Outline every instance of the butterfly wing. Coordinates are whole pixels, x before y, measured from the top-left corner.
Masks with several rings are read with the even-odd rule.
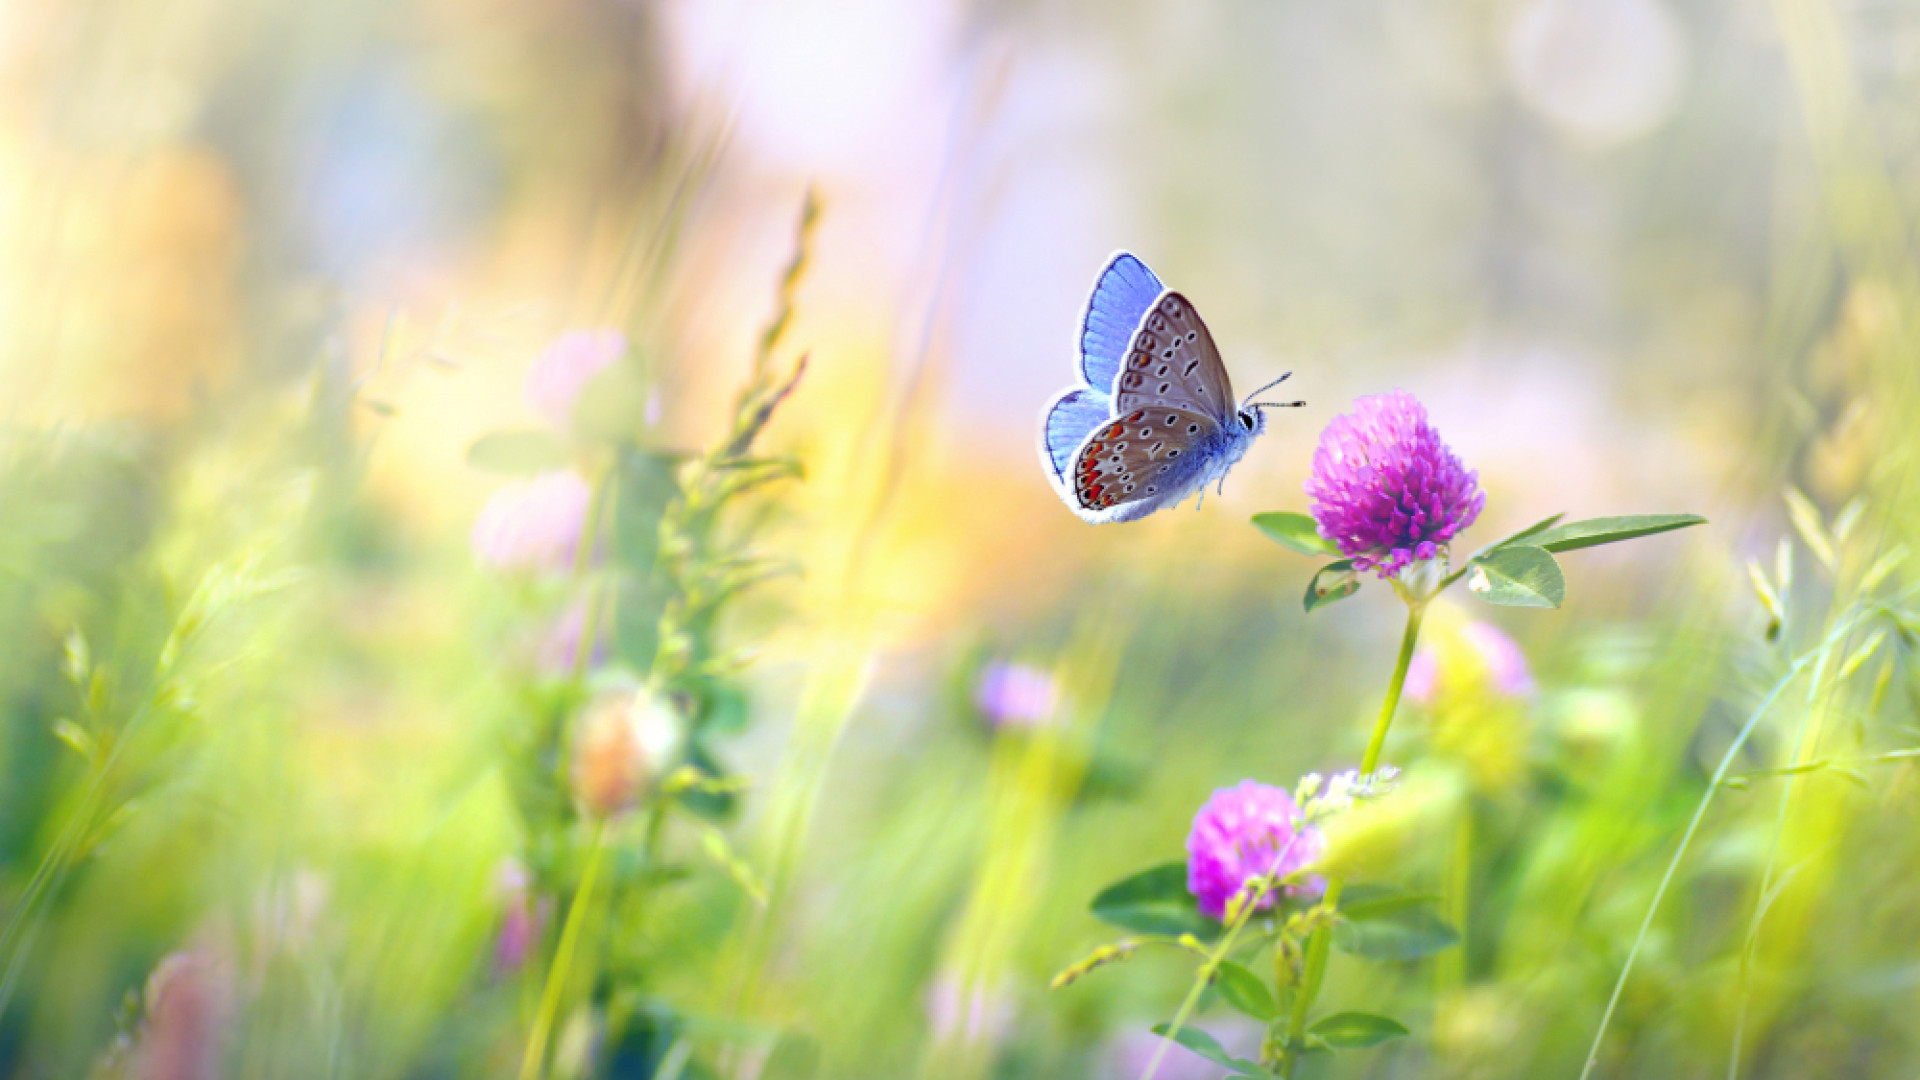
[[[1206,448],[1220,443],[1220,425],[1208,415],[1163,404],[1137,408],[1097,429],[1075,451],[1071,467],[1072,506],[1085,519],[1100,521],[1129,521],[1184,498],[1200,480],[1206,468]]]
[[[1067,390],[1055,398],[1045,413],[1041,434],[1041,450],[1044,463],[1048,466],[1056,483],[1065,484],[1067,466],[1075,451],[1095,428],[1111,420],[1111,400],[1104,394],[1085,387]]]
[[[1165,290],[1161,282],[1143,262],[1128,252],[1121,251],[1114,254],[1098,277],[1083,314],[1080,340],[1081,369],[1087,385],[1104,394],[1110,390],[1141,320]]]
[[[1140,409],[1176,408],[1207,416],[1220,428],[1234,423],[1235,402],[1222,358],[1208,330],[1189,301],[1177,292],[1163,292],[1140,322],[1132,338],[1124,366],[1113,383],[1114,413],[1119,416]]]

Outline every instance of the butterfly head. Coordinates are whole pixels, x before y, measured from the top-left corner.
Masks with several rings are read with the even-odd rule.
[[[1237,411],[1237,420],[1247,434],[1254,436],[1264,433],[1266,424],[1264,408],[1300,407],[1304,405],[1304,401],[1278,402],[1260,402],[1251,400],[1290,377],[1291,371],[1253,392]]]

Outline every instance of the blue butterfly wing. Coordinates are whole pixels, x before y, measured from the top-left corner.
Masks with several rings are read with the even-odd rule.
[[[1111,417],[1111,401],[1106,395],[1086,388],[1068,390],[1056,399],[1045,414],[1042,433],[1042,454],[1056,481],[1064,482],[1069,461],[1089,433]]]
[[[1220,454],[1230,449],[1231,439],[1209,415],[1177,406],[1153,405],[1130,411],[1095,429],[1091,437],[1077,449],[1068,466],[1070,506],[1084,518],[1102,516],[1111,521],[1132,521],[1162,507],[1176,504],[1205,480]]]
[[[1101,273],[1089,298],[1083,318],[1081,336],[1081,369],[1088,385],[1105,394],[1111,391],[1133,336],[1143,317],[1164,290],[1162,283],[1146,265],[1133,255],[1123,251],[1115,254]]]

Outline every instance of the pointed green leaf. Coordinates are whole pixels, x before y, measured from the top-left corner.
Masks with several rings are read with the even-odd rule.
[[[1599,518],[1574,522],[1547,529],[1530,537],[1527,544],[1552,552],[1567,551],[1632,539],[1707,523],[1707,518],[1692,514],[1655,514]]]
[[[1365,921],[1392,917],[1417,907],[1437,903],[1439,899],[1437,895],[1406,893],[1384,886],[1368,886],[1356,885],[1348,888],[1339,907],[1339,916],[1348,921]]]
[[[1257,1063],[1231,1056],[1215,1038],[1200,1029],[1182,1026],[1173,1036],[1175,1042],[1212,1062],[1246,1075],[1259,1076],[1268,1075]],[[1160,1023],[1151,1028],[1153,1034],[1165,1037],[1169,1027],[1168,1023]]]
[[[1410,1034],[1404,1025],[1388,1017],[1358,1012],[1343,1012],[1323,1018],[1309,1027],[1309,1033],[1318,1037],[1335,1049],[1358,1049],[1371,1047],[1388,1040]]]
[[[1433,908],[1433,897],[1407,894],[1386,886],[1355,885],[1343,895],[1339,913],[1342,921],[1336,925],[1332,944],[1349,953],[1373,959],[1396,961],[1412,960],[1436,953],[1457,943],[1459,934],[1442,920]]]
[[[1504,606],[1558,608],[1566,596],[1564,578],[1554,559],[1541,548],[1528,545],[1517,545],[1499,549],[1471,560],[1465,572],[1468,588],[1486,602]]]
[[[1476,554],[1481,555],[1487,554],[1497,549],[1522,542],[1529,542],[1530,538],[1552,527],[1563,517],[1565,513],[1556,513],[1488,546]]]
[[[1358,591],[1360,584],[1357,572],[1353,568],[1353,560],[1341,559],[1320,569],[1309,582],[1304,599],[1305,610],[1309,612],[1351,596]]]
[[[537,430],[498,431],[482,437],[468,449],[466,460],[471,467],[489,472],[511,475],[529,475],[563,467],[571,461],[571,454],[565,445],[548,432]]]
[[[1191,934],[1204,941],[1216,939],[1221,925],[1200,913],[1193,897],[1187,890],[1187,869],[1184,863],[1175,862],[1161,865],[1131,876],[1104,889],[1092,901],[1091,912],[1099,919],[1124,929],[1141,933],[1170,935]]]
[[[1223,959],[1216,970],[1215,985],[1223,999],[1235,1009],[1255,1019],[1267,1022],[1273,1021],[1278,1016],[1278,1007],[1270,990],[1257,976],[1241,965]]]
[[[1339,547],[1320,535],[1314,519],[1305,514],[1290,512],[1272,512],[1255,515],[1251,520],[1253,524],[1271,539],[1297,552],[1308,555],[1340,555]]]

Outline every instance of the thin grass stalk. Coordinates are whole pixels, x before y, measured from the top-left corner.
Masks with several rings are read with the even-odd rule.
[[[1587,1080],[1596,1066],[1600,1048],[1635,962],[1666,892],[1715,794],[1724,781],[1734,759],[1777,699],[1810,663],[1825,656],[1855,625],[1859,616],[1855,614],[1842,620],[1819,646],[1796,659],[1755,708],[1723,755],[1662,877],[1610,996],[1580,1075],[1580,1080]]]

